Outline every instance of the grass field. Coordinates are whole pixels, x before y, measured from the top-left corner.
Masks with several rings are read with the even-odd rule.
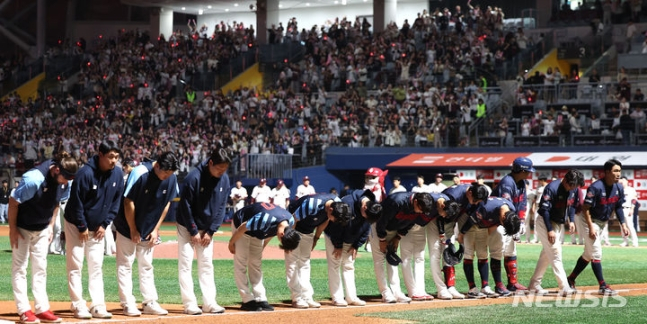
[[[642,248],[605,247],[603,257],[604,274],[608,284],[635,283],[647,283],[647,260],[644,256],[646,250]],[[154,261],[155,267],[155,279],[161,303],[181,304],[177,276],[177,261],[170,259],[158,259]],[[290,301],[290,295],[286,285],[284,270],[284,262],[280,260],[263,260],[264,280],[270,302]],[[231,259],[214,261],[218,294],[217,301],[223,305],[234,305],[241,301],[235,285],[233,273],[233,263]],[[48,293],[52,301],[69,301],[67,286],[67,273],[65,267],[65,256],[57,255],[50,255],[48,261]],[[374,276],[371,254],[361,250],[356,265],[356,284],[359,296],[379,296]],[[523,284],[527,284],[536,264],[541,246],[518,244],[519,278]],[[0,273],[5,273],[6,280],[0,281],[0,300],[13,300],[11,282],[8,278],[11,271],[11,255],[8,237],[0,237]],[[312,260],[312,282],[315,292],[315,300],[329,300],[326,260]],[[105,257],[104,271],[106,300],[110,302],[118,302],[118,292],[116,280],[116,266],[114,257]],[[569,274],[582,251],[582,246],[565,245],[564,250],[565,269]],[[584,271],[577,281],[578,286],[594,286],[598,284],[590,268]],[[461,291],[467,291],[467,286],[461,265],[457,265],[457,288]],[[543,288],[556,287],[556,283],[550,267],[544,277]],[[426,282],[427,290],[431,294],[436,292],[427,264]],[[140,298],[136,270],[134,276],[135,297]],[[323,239],[315,249],[324,250]],[[214,238],[218,240],[228,240],[228,235]],[[84,285],[87,291],[87,273],[84,273]],[[166,236],[163,241],[174,240],[176,237]],[[163,230],[175,230],[170,226],[165,226]],[[275,238],[271,244],[278,244]],[[195,286],[197,290],[199,286],[196,280]],[[619,243],[617,236],[614,243]]]

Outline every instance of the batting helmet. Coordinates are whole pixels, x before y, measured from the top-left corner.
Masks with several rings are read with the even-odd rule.
[[[455,245],[453,244],[449,244],[445,249],[443,252],[443,258],[446,264],[450,266],[456,265],[457,264],[461,262],[463,257],[464,252],[464,248],[462,244],[460,244],[458,250],[455,249]]]
[[[383,172],[380,168],[372,167],[366,171],[365,176],[379,177],[381,176]]]
[[[529,159],[525,157],[517,157],[513,162],[512,168],[512,172],[517,173],[523,171],[531,172],[535,172],[535,170],[533,166],[533,162]]]
[[[397,255],[397,252],[390,244],[387,248],[386,259],[388,263],[389,264],[393,266],[397,266],[402,262],[401,258]]]

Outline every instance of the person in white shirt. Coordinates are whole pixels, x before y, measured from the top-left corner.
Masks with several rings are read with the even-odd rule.
[[[248,196],[247,189],[242,186],[242,181],[238,180],[235,187],[231,189],[230,196],[232,200],[233,204],[233,211],[235,212],[239,210],[245,206],[245,200],[246,200]]]
[[[271,191],[271,195],[272,203],[277,206],[286,209],[289,204],[290,194],[290,190],[284,185],[284,181],[280,178],[277,182],[277,186]]]
[[[441,173],[437,173],[435,177],[435,182],[429,185],[428,186],[428,192],[433,193],[440,193],[448,187],[443,183],[442,184],[443,176]]]
[[[623,186],[624,190],[624,199],[625,201],[622,206],[624,211],[626,223],[630,231],[628,236],[623,236],[623,243],[620,244],[620,246],[624,247],[628,246],[630,239],[633,247],[638,247],[638,240],[635,227],[633,225],[633,214],[636,201],[638,197],[635,189],[629,185],[628,179],[626,177],[622,177],[620,182]]]
[[[252,195],[253,203],[270,203],[270,199],[272,194],[271,190],[266,184],[266,179],[262,178],[259,183],[258,185],[253,188]]]
[[[389,191],[389,195],[394,193],[401,192],[407,192],[407,189],[403,186],[401,184],[401,178],[398,176],[394,176],[392,180],[393,184],[393,188]]]
[[[429,192],[429,188],[428,186],[424,184],[424,176],[422,175],[418,175],[417,178],[417,185],[412,188],[412,192],[414,193],[423,192]]]
[[[308,195],[315,194],[316,192],[313,186],[311,185],[310,184],[310,180],[308,176],[304,176],[303,179],[303,183],[297,187],[295,198],[298,199],[301,197]]]

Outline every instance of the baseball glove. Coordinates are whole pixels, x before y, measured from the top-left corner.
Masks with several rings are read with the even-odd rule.
[[[393,266],[397,266],[402,262],[401,258],[397,255],[397,251],[390,245],[387,247],[386,260],[389,264]]]
[[[463,257],[464,252],[464,248],[462,244],[459,247],[457,251],[454,244],[449,244],[445,249],[443,252],[443,258],[446,264],[450,266],[453,266],[461,262]]]

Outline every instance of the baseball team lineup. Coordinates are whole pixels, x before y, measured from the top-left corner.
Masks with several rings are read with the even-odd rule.
[[[566,297],[577,293],[576,280],[589,264],[599,284],[598,294],[602,296],[618,295],[605,280],[602,269],[603,233],[614,213],[624,236],[630,236],[633,227],[626,216],[625,182],[621,179],[622,163],[612,158],[603,164],[604,175],[586,188],[583,172],[569,169],[563,177],[549,182],[529,200],[527,179],[536,171],[531,160],[525,157],[514,158],[510,171],[491,189],[481,181],[445,186],[441,179],[427,186],[422,175],[418,177],[418,184],[408,191],[401,185],[399,176],[392,177],[393,187],[388,194],[384,182],[388,171],[373,166],[365,172],[365,187],[338,195],[334,193],[316,193],[306,176],[293,201],[281,180],[275,189],[254,190],[252,203],[245,205],[247,194],[238,181],[232,188],[227,171],[232,161],[232,153],[225,148],[218,147],[180,182],[177,178],[178,159],[173,152],[164,152],[154,160],[137,164],[120,160],[120,148],[114,141],[106,140],[99,145],[98,154],[81,167],[66,151],[27,171],[10,197],[8,213],[12,263],[12,288],[20,323],[62,322],[50,306],[46,290],[48,250],[57,216],[63,207],[70,310],[77,319],[109,319],[113,316],[106,308],[103,272],[105,240],[115,242],[119,302],[124,316],[165,315],[169,312],[159,304],[153,272],[153,252],[160,239],[159,231],[173,200],[177,201],[178,276],[183,312],[188,315],[217,314],[226,312],[217,302],[213,257],[213,237],[223,223],[229,198],[234,208],[228,250],[232,254],[235,283],[241,298],[240,310],[252,312],[275,310],[268,300],[263,282],[262,257],[264,249],[275,235],[284,254],[286,283],[291,295],[291,306],[298,309],[320,308],[310,281],[311,253],[321,238],[325,243],[329,291],[333,306],[342,307],[367,305],[357,294],[354,263],[361,247],[369,246],[379,294],[383,303],[409,303],[414,301],[497,298],[520,294],[547,295],[548,291],[541,286],[545,271],[551,266],[558,285],[558,295]],[[516,245],[524,234],[528,237],[530,217],[534,218],[536,238],[541,242],[542,250],[531,278],[518,278]],[[581,235],[584,250],[568,276],[562,258],[563,235],[577,232]],[[461,263],[469,290],[461,292],[456,289],[456,272]],[[197,274],[202,301],[198,302],[194,287],[192,271],[194,255],[197,260]],[[83,299],[82,270],[87,260],[89,302]],[[136,259],[141,298],[133,296],[133,264]],[[436,290],[433,296],[425,287],[426,267],[430,270]],[[31,267],[33,310],[28,295],[27,268]],[[481,281],[475,279],[474,264]],[[401,270],[405,291],[400,283]]]

